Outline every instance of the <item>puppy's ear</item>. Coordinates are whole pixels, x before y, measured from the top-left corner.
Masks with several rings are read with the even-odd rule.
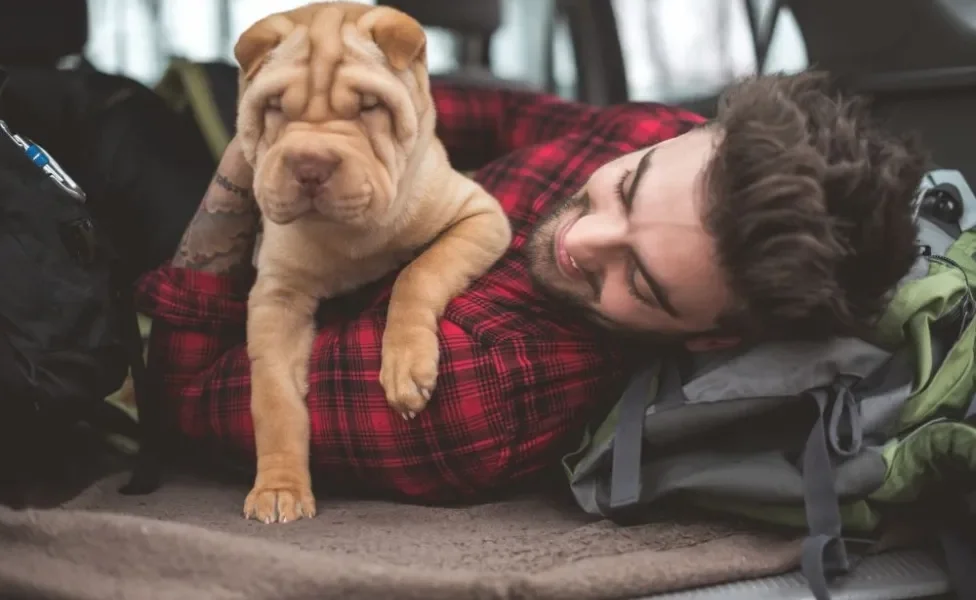
[[[366,29],[394,69],[398,70],[405,70],[416,60],[426,61],[426,35],[420,23],[405,13],[386,7],[378,7],[366,15],[363,20],[368,19]]]
[[[249,27],[238,39],[234,48],[234,55],[242,71],[245,80],[250,80],[262,66],[265,58],[295,26],[289,19],[279,15],[273,15],[260,20]]]

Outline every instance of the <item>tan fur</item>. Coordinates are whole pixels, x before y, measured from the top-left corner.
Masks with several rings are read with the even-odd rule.
[[[263,216],[263,237],[255,258],[258,274],[249,298],[247,336],[252,372],[252,409],[257,447],[257,476],[245,504],[245,515],[267,522],[285,522],[316,514],[308,466],[307,366],[314,336],[313,315],[319,300],[345,293],[405,265],[394,284],[383,341],[380,381],[390,406],[408,419],[423,410],[435,387],[439,355],[437,339],[438,322],[448,302],[499,259],[512,239],[509,223],[498,202],[476,183],[451,168],[444,148],[435,135],[435,114],[426,67],[426,37],[417,21],[394,9],[343,2],[320,2],[265,18],[243,33],[234,51],[241,68],[238,131],[246,158],[255,168],[255,194]],[[328,173],[327,182],[304,188],[297,182],[299,173]]]

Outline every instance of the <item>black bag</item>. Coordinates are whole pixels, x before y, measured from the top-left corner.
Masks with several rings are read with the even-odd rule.
[[[217,164],[195,124],[184,119],[151,89],[130,78],[100,72],[87,63],[71,69],[8,67],[9,80],[2,96],[2,115],[12,129],[24,132],[53,155],[89,195],[89,209],[114,247],[119,250],[122,273],[130,282],[172,257],[184,232],[208,186]]]
[[[138,398],[145,391],[141,341],[131,296],[131,287],[118,281],[116,256],[90,210],[84,193],[43,148],[0,120],[0,328],[0,446],[0,487],[8,491],[32,477],[38,459],[64,428],[82,421],[103,421],[110,408],[105,398],[120,388],[131,367]],[[0,93],[7,74],[0,71]],[[146,488],[145,480],[135,487]]]

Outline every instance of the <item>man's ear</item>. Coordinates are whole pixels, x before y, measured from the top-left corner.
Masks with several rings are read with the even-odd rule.
[[[238,39],[234,47],[234,56],[240,66],[245,80],[250,80],[261,67],[265,58],[294,27],[294,23],[280,15],[273,15],[258,21],[249,27]]]
[[[730,348],[736,346],[741,343],[741,339],[737,337],[724,337],[702,336],[689,339],[684,342],[686,348],[692,352],[703,352],[720,350]]]
[[[399,71],[405,70],[416,60],[426,61],[426,35],[420,23],[405,13],[386,7],[378,7],[365,16],[367,31],[384,54],[393,68]]]

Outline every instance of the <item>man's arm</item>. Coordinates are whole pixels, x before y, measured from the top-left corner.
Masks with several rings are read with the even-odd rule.
[[[187,382],[210,366],[241,338],[246,320],[246,287],[250,282],[252,252],[259,223],[259,213],[251,191],[253,172],[244,159],[236,140],[232,140],[225,151],[214,175],[170,262],[148,273],[140,279],[136,295],[137,309],[153,320],[150,344],[150,363],[170,385]]]
[[[461,171],[473,170],[514,151],[572,134],[594,135],[598,133],[612,135],[627,139],[633,136],[633,127],[640,122],[649,127],[663,118],[698,123],[704,121],[701,117],[685,110],[650,102],[632,102],[609,106],[597,106],[568,101],[551,94],[511,89],[495,89],[440,83],[431,87],[437,114],[437,134],[447,150],[453,166]]]
[[[460,170],[475,169],[514,150],[586,129],[601,109],[589,105],[567,101],[555,95],[525,90],[486,88],[443,83],[433,83],[431,89],[437,113],[437,134],[446,147],[453,165]]]
[[[363,310],[350,320],[326,322],[318,332],[309,363],[310,462],[323,480],[356,483],[376,492],[421,502],[467,502],[526,479],[557,463],[563,453],[578,446],[581,429],[599,402],[617,397],[625,372],[626,356],[619,344],[598,345],[559,330],[550,331],[534,317],[515,315],[500,317],[492,307],[496,288],[489,286],[469,293],[474,302],[459,299],[457,312],[443,321],[438,336],[442,349],[441,378],[431,404],[413,420],[405,421],[388,404],[379,378],[386,313],[385,294],[363,290],[352,302]],[[153,328],[153,357],[166,367],[162,385],[167,419],[184,436],[253,460],[255,435],[251,409],[252,372],[243,338],[230,336],[233,343],[218,350],[205,324],[178,329],[168,325],[161,333]],[[457,321],[492,322],[502,329],[501,340],[473,334]]]
[[[259,222],[259,212],[251,189],[253,177],[253,172],[241,153],[235,138],[228,146],[213,178],[194,216],[186,229],[171,263],[173,267],[192,269],[197,271],[241,277],[250,272],[252,255]]]

